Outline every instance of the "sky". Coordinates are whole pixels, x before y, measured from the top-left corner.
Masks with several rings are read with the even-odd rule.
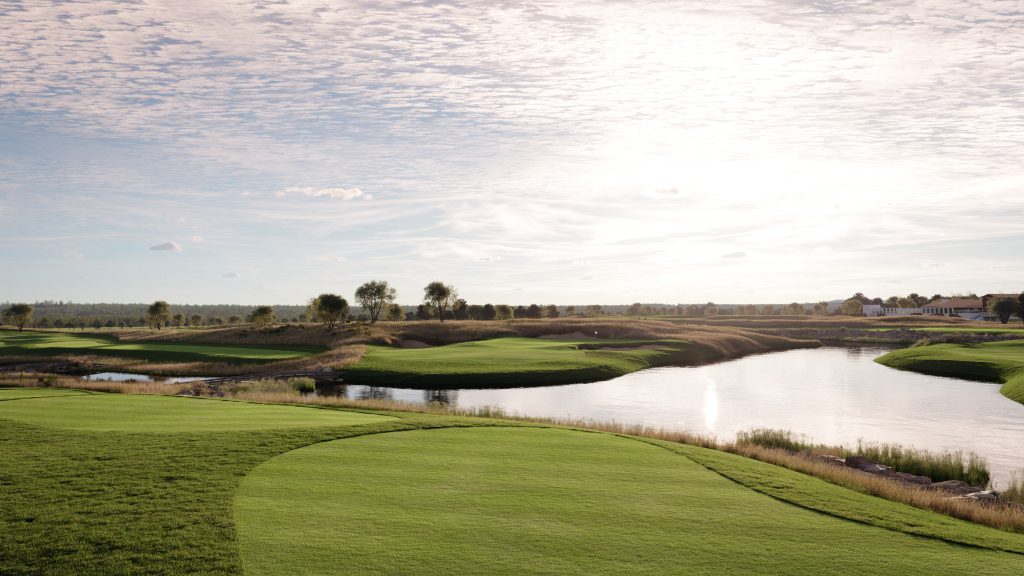
[[[402,303],[417,303],[430,280],[449,282],[471,303],[786,302],[844,298],[858,291],[873,296],[1021,291],[1024,215],[1024,6],[1018,1],[661,1],[441,2],[171,0],[0,1],[0,301],[71,300],[82,302],[301,303],[325,290],[348,296],[367,279],[389,280]]]

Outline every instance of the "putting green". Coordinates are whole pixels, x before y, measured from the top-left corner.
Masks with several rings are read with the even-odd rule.
[[[392,417],[345,411],[192,398],[140,395],[95,394],[63,397],[30,398],[0,403],[0,419],[14,420],[43,426],[76,430],[136,432],[198,432],[236,430],[256,430],[358,425],[393,420]]]
[[[289,452],[265,462],[244,478],[235,499],[234,512],[244,570],[251,575],[342,574],[378,575],[617,574],[818,574],[885,573],[943,575],[1016,573],[1024,563],[1022,556],[950,544],[842,520],[789,505],[744,488],[675,453],[642,442],[604,434],[537,428],[473,428],[391,433],[333,441]]]
[[[97,354],[122,357],[141,358],[156,361],[215,361],[238,362],[265,362],[305,357],[323,351],[323,348],[306,346],[277,348],[156,342],[123,342],[111,337],[86,334],[76,334],[57,332],[18,332],[3,330],[0,334],[0,355],[52,356],[62,354]]]

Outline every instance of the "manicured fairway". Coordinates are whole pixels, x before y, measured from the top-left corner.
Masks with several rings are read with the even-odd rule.
[[[322,347],[295,347],[275,348],[151,342],[121,342],[112,337],[54,332],[18,332],[0,329],[0,356],[51,356],[63,354],[95,354],[131,358],[141,358],[153,361],[210,361],[242,363],[267,362],[305,357],[322,352]]]
[[[61,397],[28,398],[0,403],[0,418],[41,426],[76,430],[135,432],[208,432],[213,431],[279,429],[358,425],[393,420],[388,416],[303,407],[271,405],[229,401],[161,396],[93,394]]]
[[[609,435],[539,428],[470,428],[378,434],[319,444],[281,455],[257,467],[243,481],[235,499],[235,521],[246,575],[345,574],[374,575],[615,574],[848,574],[871,573],[941,575],[1021,573],[1024,556],[940,542],[836,518],[780,502],[724,478],[681,454],[643,442]]]
[[[345,370],[346,380],[356,383],[457,387],[495,387],[513,385],[559,384],[603,380],[652,366],[707,361],[707,352],[699,347],[677,340],[593,340],[573,341],[508,337],[418,349],[406,349],[371,345],[361,361]]]
[[[976,344],[937,344],[898,350],[877,358],[876,361],[889,367],[929,374],[997,382],[1003,382],[1001,393],[1013,400],[1024,403],[1024,340],[1012,340],[1003,342],[992,342]]]
[[[84,395],[88,393],[81,391],[57,388],[0,388],[0,401],[17,399],[50,397],[57,396],[69,396]]]

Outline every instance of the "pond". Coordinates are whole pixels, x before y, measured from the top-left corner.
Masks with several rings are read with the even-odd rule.
[[[714,435],[722,439],[733,439],[737,431],[758,427],[785,428],[822,443],[854,445],[858,439],[897,443],[936,450],[971,450],[987,458],[996,483],[1005,483],[1011,472],[1024,467],[1024,406],[999,395],[999,385],[897,371],[872,362],[887,350],[880,348],[837,348],[831,347],[757,355],[706,366],[650,369],[602,382],[544,387],[477,390],[420,390],[347,385],[337,391],[351,398],[390,398],[411,402],[442,401],[464,408],[491,406],[526,416],[580,418],[667,427]]]

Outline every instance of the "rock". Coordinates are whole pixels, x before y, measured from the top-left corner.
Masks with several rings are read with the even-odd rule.
[[[845,459],[832,455],[816,455],[815,457],[820,461],[825,463],[834,465],[839,466],[846,466]]]
[[[960,480],[947,480],[947,481],[931,483],[930,488],[932,489],[947,492],[956,495],[962,496],[979,491],[978,488],[970,486],[969,484]]]
[[[874,474],[885,475],[889,475],[892,473],[890,467],[876,463],[864,457],[858,456],[849,456],[844,460],[845,466]]]
[[[995,491],[991,490],[985,490],[967,494],[962,497],[966,499],[971,499],[981,501],[994,501],[998,500],[998,495]]]
[[[907,483],[922,486],[928,486],[932,484],[931,478],[924,476],[919,476],[907,473],[894,471],[891,475],[894,478]]]
[[[877,464],[864,457],[858,456],[847,456],[844,461],[845,466],[866,471],[870,468],[877,466]]]

